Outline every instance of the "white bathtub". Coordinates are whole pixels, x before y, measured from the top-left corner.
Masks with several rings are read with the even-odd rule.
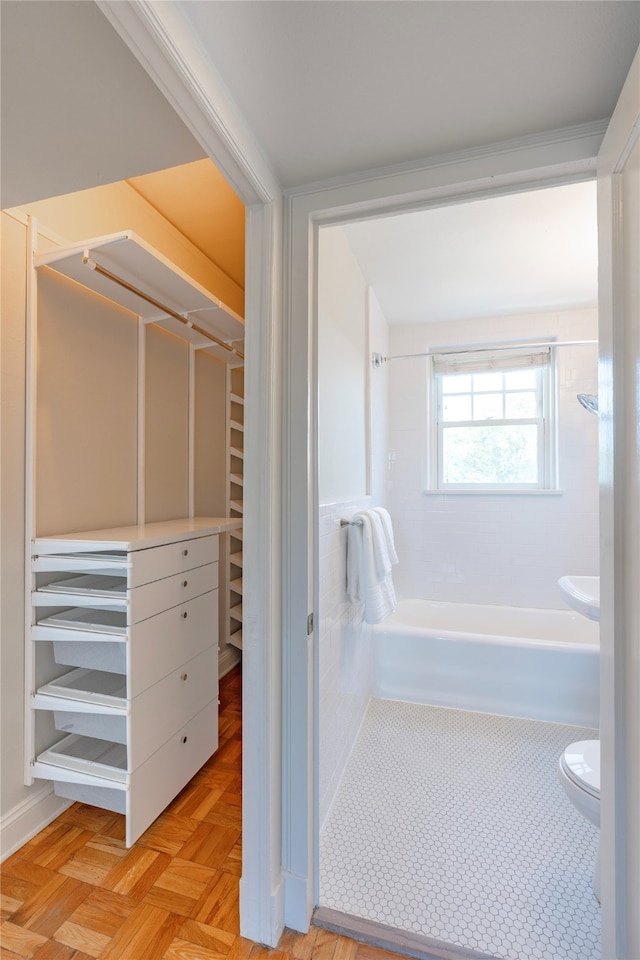
[[[569,611],[459,604],[424,600],[401,600],[395,613],[374,627],[373,696],[384,698],[592,727],[599,727],[599,625]]]

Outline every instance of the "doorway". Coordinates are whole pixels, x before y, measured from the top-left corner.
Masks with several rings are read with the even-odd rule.
[[[511,677],[495,678],[514,651],[481,673],[492,648],[460,650],[462,626],[451,623],[453,656],[477,665],[477,697],[472,674],[460,682],[458,662],[448,666],[445,643],[423,655],[410,639],[420,603],[428,618],[468,620],[474,636],[499,628],[480,625],[487,613],[528,621],[540,613],[539,630],[561,635],[571,615],[556,584],[566,564],[598,572],[597,421],[579,408],[575,393],[597,391],[597,248],[593,181],[320,230],[318,333],[319,377],[319,771],[320,873],[318,917],[348,915],[357,924],[367,920],[395,927],[399,937],[423,935],[431,948],[457,945],[499,956],[523,956],[537,939],[554,936],[549,955],[599,955],[599,915],[590,887],[598,834],[576,814],[559,789],[555,772],[559,756],[570,741],[597,735],[598,665],[592,660],[585,710],[564,711],[563,703],[577,701],[573,691],[559,692],[555,713],[542,673],[537,693],[503,702],[500,691],[519,685],[517,664]],[[485,461],[493,430],[503,432],[510,410],[533,416],[534,392],[510,393],[544,381],[553,379],[547,405],[560,452],[554,475],[532,477],[527,491],[513,463],[501,462],[502,478],[468,449],[455,468],[471,475],[454,477],[454,492],[437,484],[447,477],[435,469],[435,407],[445,408],[454,436],[482,429]],[[345,596],[345,554],[349,548],[354,514],[377,505],[390,509],[401,563],[392,569],[401,611],[410,609],[408,636],[399,612],[371,628],[364,608]],[[563,890],[549,880],[539,887],[511,873],[516,863],[532,859],[530,849],[501,859],[498,853],[505,836],[551,835],[550,825],[563,816],[566,852],[554,862],[568,864],[573,848],[584,861],[581,880]],[[512,772],[504,751],[523,755],[544,730],[551,738],[534,749],[545,759],[517,803],[523,821],[500,821],[495,838],[485,828],[507,809],[515,785],[497,787]],[[473,775],[482,796],[504,797],[493,812],[474,805],[468,776],[477,735],[486,746],[494,736],[495,759],[483,758],[496,780]],[[484,886],[510,897],[526,890],[511,922],[506,908],[502,926],[482,904]],[[523,365],[523,343],[552,344],[554,374]],[[554,291],[557,250],[575,250],[562,271],[562,284],[579,278],[577,286]],[[575,942],[562,924],[565,896],[575,917],[584,903],[585,923],[575,925]],[[456,368],[435,375],[429,350],[439,361],[452,350]],[[525,796],[546,796],[527,829]],[[367,464],[360,473],[336,447],[340,442]],[[475,894],[472,879],[476,842],[484,849]],[[560,833],[555,838],[538,872],[552,867]],[[356,297],[360,285],[360,355],[356,349]],[[569,454],[572,436],[583,455],[579,464]],[[402,359],[371,367],[370,355]],[[542,543],[543,530],[559,535],[558,544]],[[434,394],[436,376],[445,377],[444,396]],[[531,913],[543,916],[546,933],[536,929]],[[492,231],[506,247],[492,254]],[[521,662],[530,688],[533,662]],[[332,424],[332,409],[340,410],[340,432]],[[586,512],[579,521],[573,507],[581,500]],[[477,923],[496,931],[492,942]],[[448,799],[436,801],[439,783]],[[348,388],[361,402],[345,400]],[[476,399],[463,393],[473,383]],[[589,547],[582,533],[591,525]],[[453,285],[444,292],[449,268]],[[543,280],[545,259],[552,269]],[[452,815],[461,802],[466,812]]]

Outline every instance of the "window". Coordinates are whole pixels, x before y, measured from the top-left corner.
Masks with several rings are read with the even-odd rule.
[[[475,490],[528,490],[551,489],[555,487],[555,405],[552,388],[553,368],[550,350],[515,349],[493,353],[473,352],[433,356],[432,361],[435,416],[432,488]]]

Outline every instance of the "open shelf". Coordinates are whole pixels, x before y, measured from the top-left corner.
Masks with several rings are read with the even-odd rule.
[[[176,266],[132,231],[125,231],[58,248],[36,255],[33,262],[36,267],[48,267],[143,318],[145,322],[158,324],[175,335],[199,348],[204,348],[223,361],[233,361],[234,355],[191,327],[170,316],[166,311],[92,268],[93,263],[115,275],[126,283],[229,345],[241,347],[244,339],[244,321],[239,315]]]

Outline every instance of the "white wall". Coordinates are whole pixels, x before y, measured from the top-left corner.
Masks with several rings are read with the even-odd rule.
[[[367,491],[366,466],[366,412],[365,408],[367,340],[366,317],[367,291],[365,282],[341,228],[331,227],[320,230],[319,251],[318,306],[319,426],[319,499],[323,503],[363,496]]]
[[[324,398],[325,430],[320,432],[319,445],[320,463],[326,463],[324,490],[343,489],[345,496],[332,500],[321,491],[319,517],[319,612],[318,635],[319,659],[319,802],[320,826],[324,824],[367,708],[371,685],[371,626],[363,622],[363,607],[353,607],[346,595],[346,528],[340,526],[340,519],[350,519],[356,512],[384,503],[387,467],[388,376],[386,369],[370,374],[370,352],[388,353],[388,326],[374,294],[367,287],[340,228],[332,228],[327,241],[320,249],[320,273],[325,287],[324,309],[319,316],[319,341],[327,347],[331,343],[332,349],[320,350],[320,399]],[[348,397],[359,416],[349,421],[350,456],[344,460],[335,439],[344,429],[345,415],[337,404],[330,420],[327,412],[336,396]],[[347,357],[334,352],[348,341]],[[338,455],[337,463],[325,462]],[[367,482],[372,494],[366,496]]]
[[[386,357],[389,353],[389,327],[373,290],[369,287],[369,315],[368,319],[369,341],[366,362],[369,384],[369,436],[370,458],[370,489],[373,503],[377,506],[387,506],[388,479],[389,461],[388,456],[389,434],[389,364],[373,371],[371,364],[371,355],[376,353]]]
[[[390,391],[389,508],[394,521],[399,562],[394,577],[399,596],[451,601],[550,608],[565,607],[556,580],[566,574],[598,575],[598,419],[580,406],[575,398],[578,392],[597,393],[597,346],[558,349],[559,417],[558,435],[560,494],[424,494],[427,435],[425,359],[389,363]],[[530,338],[568,340],[597,339],[597,310],[588,309],[453,323],[395,326],[391,328],[391,354],[422,352],[433,345]]]
[[[371,498],[320,505],[319,530],[319,614],[318,635],[319,659],[319,816],[322,829],[357,735],[369,701],[371,684],[371,626],[363,622],[363,607],[353,607],[346,594],[346,549],[347,529],[340,526],[340,518],[348,519],[360,510],[371,507]]]

